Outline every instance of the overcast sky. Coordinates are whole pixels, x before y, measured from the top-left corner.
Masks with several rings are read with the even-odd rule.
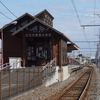
[[[79,21],[77,17],[77,15],[73,6],[72,1],[74,1],[77,11],[78,14],[81,22],[81,25],[94,25],[92,24],[98,25],[99,23],[99,16],[93,14],[100,14],[100,0],[1,0],[4,5],[8,8],[18,17],[27,12],[28,13],[32,15],[34,15],[40,12],[45,9],[46,9],[54,16],[54,20],[53,24],[54,28],[65,34],[68,37],[80,47],[80,50],[74,52],[76,53],[74,54],[81,53],[85,56],[90,56],[91,53],[91,56],[95,56],[95,54],[97,42],[81,42],[82,41],[98,41],[98,37],[96,35],[100,34],[99,33],[99,28],[98,26],[94,27],[85,27],[85,29],[84,31],[80,25]],[[0,12],[4,14],[10,18],[12,20],[10,20],[1,14],[0,15],[0,28],[4,25],[10,22],[15,19],[17,18],[14,16],[0,3]],[[88,48],[92,48],[90,53]],[[80,42],[76,42],[79,41],[81,41]]]

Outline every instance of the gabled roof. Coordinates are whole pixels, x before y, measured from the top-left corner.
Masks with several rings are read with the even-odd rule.
[[[64,33],[62,33],[50,26],[45,23],[37,18],[34,18],[36,19],[32,21],[26,25],[19,29],[13,33],[11,34],[14,35],[15,35],[22,30],[26,28],[32,24],[36,22],[38,22],[46,26],[52,30],[56,32],[61,35]]]
[[[22,18],[28,15],[30,17],[34,20],[35,19],[34,16],[33,16],[28,13],[26,13],[24,14],[13,21],[3,26],[0,30],[3,28],[4,29],[11,25],[13,22],[17,21]]]
[[[39,16],[40,15],[45,12],[47,12],[54,20],[54,18],[46,9],[42,11],[34,16],[35,17]]]
[[[71,41],[71,45],[72,44],[79,48],[76,44],[72,42],[69,38],[59,31],[45,23],[37,18],[35,18],[35,19],[24,26],[13,33],[11,34],[14,35],[15,35],[26,28],[32,24],[36,22],[38,22],[46,26],[57,33],[65,38],[66,38],[66,41],[67,39],[70,43]]]
[[[27,15],[32,18],[34,19],[34,16],[33,16],[28,13],[26,13],[14,20],[15,21],[16,21],[26,16]]]

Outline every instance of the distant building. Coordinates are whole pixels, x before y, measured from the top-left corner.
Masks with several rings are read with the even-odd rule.
[[[81,64],[86,65],[87,64],[91,64],[91,58],[89,57],[85,57],[82,55],[78,55],[77,59],[76,57],[76,61],[77,61]]]
[[[95,57],[91,57],[91,63],[93,64],[97,63],[95,61]]]

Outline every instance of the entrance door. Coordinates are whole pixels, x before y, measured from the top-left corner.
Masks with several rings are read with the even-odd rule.
[[[28,37],[27,40],[27,64],[29,67],[32,66],[42,66],[46,64],[46,63],[50,61],[51,57],[51,53],[50,44],[49,38],[42,37],[38,38],[40,37]]]

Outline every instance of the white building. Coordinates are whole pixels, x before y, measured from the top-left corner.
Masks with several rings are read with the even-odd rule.
[[[79,63],[84,65],[92,63],[91,62],[91,58],[89,57],[85,57],[81,54],[82,55],[78,55],[76,59]]]

